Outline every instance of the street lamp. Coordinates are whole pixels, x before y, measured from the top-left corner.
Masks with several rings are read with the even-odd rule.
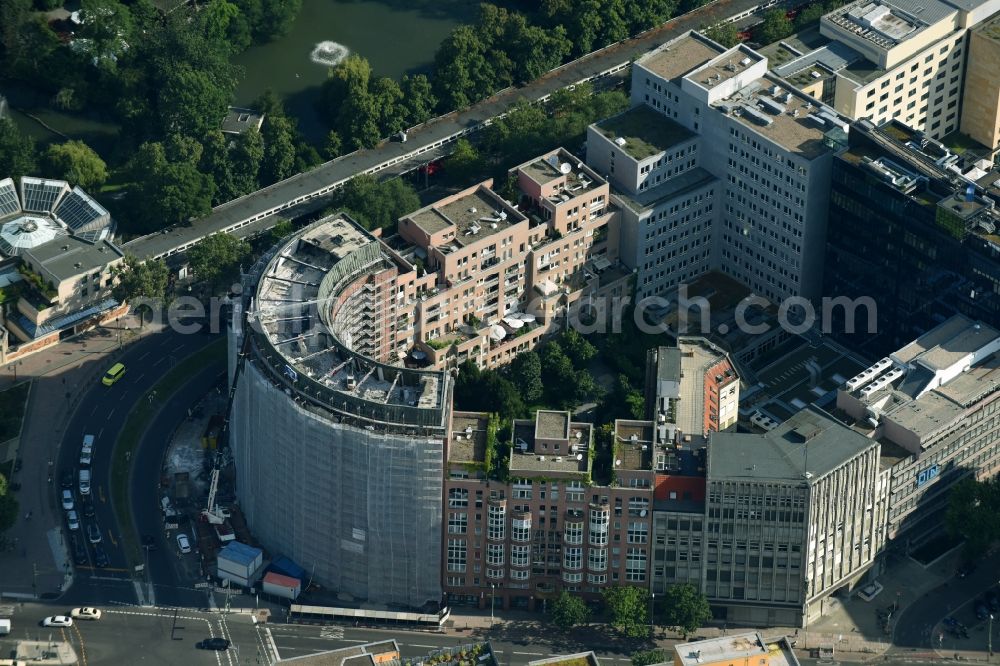
[[[655,638],[655,592],[651,592],[650,624],[651,634],[650,633],[651,638]]]
[[[492,631],[494,623],[494,617],[495,595],[495,584],[491,582],[491,623],[490,627]]]
[[[989,616],[988,642],[988,647],[987,662],[989,662],[992,655],[992,624],[994,617],[992,613]]]

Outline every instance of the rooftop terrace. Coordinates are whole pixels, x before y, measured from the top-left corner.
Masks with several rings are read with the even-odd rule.
[[[598,122],[594,125],[606,138],[617,143],[626,153],[636,160],[641,160],[654,156],[667,150],[673,146],[694,137],[694,133],[672,120],[644,105],[639,105],[620,114]]]
[[[511,473],[550,472],[589,473],[591,463],[589,454],[593,437],[592,424],[571,422],[569,412],[559,412],[548,410],[538,410],[535,420],[517,419],[513,421],[512,446],[510,469]]]
[[[457,199],[444,204],[436,203],[419,210],[407,216],[429,236],[452,227],[454,235],[442,250],[447,252],[449,247],[456,249],[469,245],[488,236],[505,231],[525,218],[496,194],[483,185]]]
[[[652,463],[654,439],[654,430],[653,423],[649,421],[621,420],[620,419],[615,421],[615,449],[616,461],[621,460],[621,465],[615,464],[616,469],[645,471],[652,469]]]
[[[486,430],[489,418],[489,414],[474,412],[454,412],[452,416],[452,427],[448,450],[448,462],[460,462],[464,463],[485,461],[486,441]]]
[[[785,638],[765,640],[759,632],[751,632],[743,634],[739,634],[675,645],[674,650],[680,666],[695,666],[706,663],[757,663],[756,657],[765,658],[768,666],[798,666],[799,663]]]
[[[564,181],[563,185],[565,193],[574,197],[603,185],[606,181],[584,164],[576,157],[564,149],[560,148],[548,155],[539,157],[516,167],[537,183],[543,186],[554,181]]]

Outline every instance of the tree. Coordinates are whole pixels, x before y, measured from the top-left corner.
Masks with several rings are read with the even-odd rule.
[[[590,618],[590,610],[581,598],[563,590],[557,598],[551,603],[549,612],[551,621],[558,628],[566,630],[588,622]]]
[[[199,279],[209,282],[213,292],[219,280],[236,274],[239,269],[240,263],[250,255],[251,249],[248,243],[229,234],[223,233],[217,233],[206,237],[193,246],[188,252],[188,258],[191,268]]]
[[[609,616],[609,624],[623,636],[629,638],[645,638],[650,635],[649,616],[649,607],[650,599],[648,590],[633,586],[608,587],[603,591],[603,596]]]
[[[378,124],[380,133],[376,139],[397,133],[406,127],[406,120],[407,110],[403,102],[403,93],[399,85],[394,79],[384,77],[377,80],[371,88],[372,101],[378,111]]]
[[[295,229],[294,225],[290,220],[281,219],[269,230],[269,235],[272,245],[279,243],[283,239],[293,233]]]
[[[32,174],[36,168],[36,152],[34,139],[20,133],[12,119],[0,119],[0,174],[12,177],[17,182],[21,176]]]
[[[233,166],[230,157],[227,138],[220,130],[213,130],[206,135],[202,142],[203,149],[200,161],[200,168],[203,173],[210,175],[215,185],[215,192],[212,202],[214,206],[231,200],[241,194],[235,178]]]
[[[946,528],[952,537],[965,539],[966,556],[971,559],[982,555],[1000,535],[1000,481],[993,479],[981,482],[967,477],[955,485],[950,491],[945,519]]]
[[[670,661],[670,659],[665,651],[661,649],[653,649],[655,650],[640,651],[633,654],[631,658],[632,666],[650,666]]]
[[[420,74],[411,77],[405,74],[400,84],[403,95],[403,101],[406,111],[406,126],[411,127],[423,123],[432,117],[438,101],[433,93],[430,81],[426,75]]]
[[[346,210],[360,223],[368,229],[385,228],[392,228],[400,217],[420,208],[420,200],[413,187],[399,178],[386,181],[379,181],[372,175],[362,174],[348,181],[338,194],[337,203]]]
[[[142,144],[131,162],[131,171],[137,185],[130,193],[130,204],[136,232],[151,232],[168,225],[186,223],[190,218],[206,215],[210,210],[215,187],[211,176],[198,170],[203,147],[192,139],[174,136],[164,143],[156,142]]]
[[[0,473],[0,534],[11,528],[16,523],[19,512],[19,505],[16,498],[9,491],[6,477]]]
[[[236,81],[234,77],[195,67],[186,63],[180,63],[166,71],[158,97],[158,104],[161,126],[168,132],[174,132],[189,136],[202,136],[218,127],[227,112]]]
[[[49,147],[45,156],[49,171],[49,175],[56,176],[84,189],[88,189],[102,185],[108,179],[108,171],[105,163],[95,151],[82,141],[72,140],[61,144],[54,144]]]
[[[597,352],[596,347],[580,334],[577,330],[570,328],[563,333],[560,342],[565,352],[569,357],[577,368],[584,366]]]
[[[728,48],[734,46],[740,42],[739,32],[734,23],[729,21],[716,24],[703,30],[703,34],[722,45]]]
[[[542,347],[540,353],[542,376],[545,388],[546,402],[553,405],[564,405],[574,398],[567,391],[567,387],[572,387],[576,379],[576,374],[571,361],[558,342],[552,341]]]
[[[324,153],[329,160],[335,159],[341,155],[343,150],[343,141],[339,133],[332,129],[327,135],[324,147]]]
[[[236,138],[229,153],[233,180],[236,195],[244,195],[259,189],[259,176],[265,155],[264,141],[260,132],[255,128],[251,127]]]
[[[542,381],[540,356],[535,352],[529,350],[517,355],[510,366],[510,376],[515,386],[519,390],[524,401],[530,404],[539,400],[542,396],[544,387]]]
[[[288,33],[295,21],[301,9],[302,0],[239,0],[238,3],[243,10],[251,27],[254,41],[259,42],[271,41]]]
[[[481,172],[484,165],[476,148],[469,140],[463,137],[456,141],[452,154],[444,160],[445,168],[448,173],[455,181],[464,182],[474,174]]]
[[[222,43],[228,45],[232,53],[239,53],[246,49],[251,43],[250,27],[248,21],[237,5],[227,0],[212,0],[200,8],[195,17],[206,39],[214,43]]]
[[[785,38],[792,34],[794,29],[791,20],[789,20],[786,14],[786,10],[782,8],[776,8],[770,10],[764,14],[763,20],[756,32],[757,41],[763,44],[769,44]]]
[[[669,587],[666,592],[663,603],[666,609],[664,618],[667,625],[680,632],[685,639],[692,633],[707,623],[712,617],[710,606],[705,596],[699,592],[692,584],[680,584]]]
[[[492,61],[494,56],[488,44],[483,41],[472,26],[463,25],[456,28],[440,46],[435,56],[435,75],[433,81],[434,91],[442,107],[449,110],[463,108],[490,95],[493,91],[502,85]]]
[[[260,181],[262,185],[268,185],[288,177],[294,174],[296,152],[295,143],[295,129],[291,120],[284,116],[272,114],[266,117],[263,126],[263,155],[261,164]]]
[[[123,303],[130,302],[140,298],[146,300],[163,302],[166,298],[166,294],[169,281],[169,270],[165,262],[161,259],[141,261],[132,255],[126,255],[122,263],[112,268],[112,272],[116,280],[112,293],[115,299]]]

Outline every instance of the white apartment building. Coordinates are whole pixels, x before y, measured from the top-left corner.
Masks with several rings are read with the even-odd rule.
[[[668,43],[633,64],[632,110],[591,126],[588,132],[588,163],[612,182],[622,209],[621,261],[637,270],[637,299],[654,295],[669,297],[673,288],[710,269],[722,270],[773,302],[792,296],[819,297],[833,144],[842,139],[845,122],[834,111],[768,73],[768,58],[742,45],[727,50],[694,31]]]
[[[961,108],[970,30],[1000,10],[1000,0],[857,0],[824,16],[820,21],[819,34],[800,39],[796,36],[763,49],[766,54],[785,61],[773,71],[800,89],[832,105],[838,112],[855,119],[868,118],[877,125],[894,118],[934,139],[938,139],[959,129],[962,122]]]

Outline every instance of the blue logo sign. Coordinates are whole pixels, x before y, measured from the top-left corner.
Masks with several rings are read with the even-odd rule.
[[[917,486],[919,487],[939,476],[939,465],[934,465],[920,472],[917,478]]]

